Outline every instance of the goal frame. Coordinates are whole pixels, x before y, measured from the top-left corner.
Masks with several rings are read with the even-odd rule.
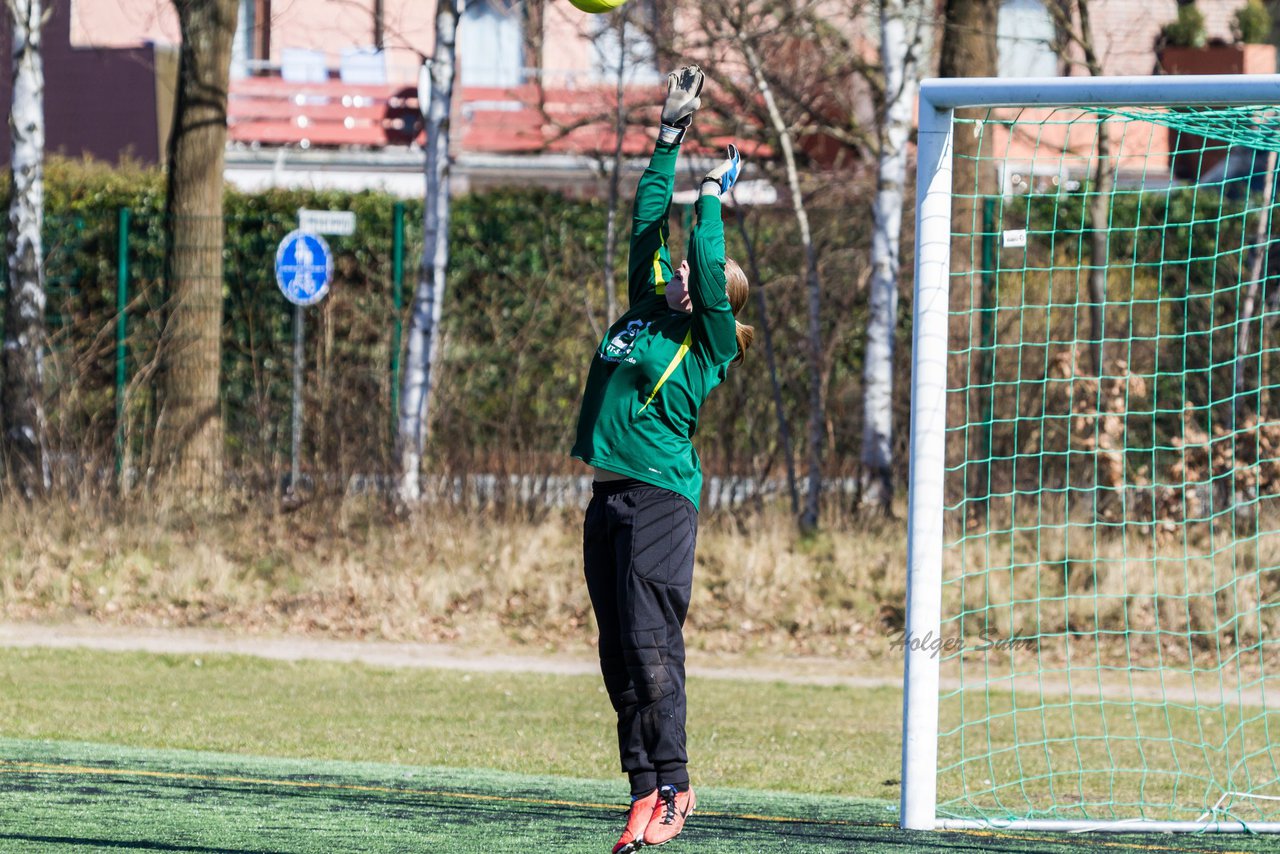
[[[1280,822],[1113,820],[1024,820],[938,819],[937,786],[940,655],[913,639],[940,638],[944,528],[944,495],[952,187],[953,121],[956,108],[1052,108],[1280,105],[1280,74],[1276,75],[1201,75],[1008,79],[994,78],[930,79],[922,82],[919,92],[914,300],[913,309],[906,608],[900,826],[906,830],[981,829],[1140,832],[1280,832]]]

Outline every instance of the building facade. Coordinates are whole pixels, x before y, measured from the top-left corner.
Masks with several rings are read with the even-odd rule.
[[[239,185],[378,186],[410,196],[421,192],[421,131],[417,96],[422,60],[434,50],[434,3],[429,0],[240,0],[229,94],[228,178]],[[651,106],[662,76],[653,39],[675,26],[660,0],[631,0],[625,7],[634,25],[618,29],[615,16],[585,15],[563,0],[469,0],[458,33],[458,92],[453,123],[456,180],[461,189],[515,181],[532,181],[587,192],[598,182],[615,137],[612,117],[620,73],[628,102]],[[45,33],[47,138],[50,152],[114,161],[128,156],[149,164],[163,162],[172,112],[179,24],[170,0],[50,0],[51,16]],[[1107,74],[1145,75],[1160,72],[1156,44],[1162,27],[1176,17],[1176,0],[1101,0],[1092,6],[1098,53]],[[1004,0],[998,21],[999,74],[1012,77],[1049,76],[1080,72],[1043,0]],[[1228,40],[1237,0],[1200,0],[1209,39]],[[625,135],[624,152],[642,155],[649,141],[639,120]]]

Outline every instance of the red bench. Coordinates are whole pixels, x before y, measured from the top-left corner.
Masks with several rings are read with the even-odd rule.
[[[416,91],[398,86],[354,85],[335,80],[322,83],[294,83],[271,77],[256,77],[232,81],[228,100],[228,130],[231,141],[272,145],[381,147],[390,144],[409,144],[417,119]]]
[[[399,85],[352,85],[334,79],[319,83],[291,83],[277,77],[254,77],[232,81],[228,101],[229,139],[235,143],[273,146],[378,148],[424,141],[416,88]],[[615,90],[611,87],[543,90],[529,83],[515,88],[465,87],[454,100],[454,134],[460,151],[523,154],[550,152],[598,155],[612,152],[615,144],[614,107]],[[630,122],[622,146],[627,156],[641,156],[651,148],[651,130],[657,120],[655,89],[644,85],[626,92]]]

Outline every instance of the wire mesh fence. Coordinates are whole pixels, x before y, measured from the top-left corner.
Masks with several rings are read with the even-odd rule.
[[[189,318],[211,315],[221,332],[217,412],[225,482],[254,493],[279,494],[290,470],[294,313],[277,286],[273,263],[280,240],[296,227],[298,207],[348,207],[359,212],[354,234],[325,236],[334,255],[333,282],[327,298],[305,311],[300,468],[308,484],[325,491],[385,491],[395,479],[396,428],[405,335],[421,257],[421,206],[376,194],[332,198],[289,192],[268,197],[235,197],[220,224],[223,236],[221,300],[187,306]],[[537,190],[513,190],[456,200],[440,364],[432,399],[423,485],[455,500],[523,494],[537,480],[539,495],[577,495],[583,469],[567,456],[589,356],[607,326],[602,275],[604,206]],[[166,275],[164,212],[153,196],[131,204],[70,204],[71,211],[45,215],[45,260],[49,339],[45,385],[52,457],[59,482],[72,489],[91,483],[113,491],[145,488],[158,468],[166,405],[166,366],[194,333],[174,333],[178,283]],[[867,223],[841,209],[812,213],[822,262],[828,435],[836,453],[826,475],[849,492],[861,423],[861,324],[865,317]],[[709,480],[733,502],[782,490],[786,449],[781,447],[765,361],[758,351],[717,390],[704,411],[697,442]],[[745,241],[753,242],[776,341],[783,409],[796,435],[808,414],[807,297],[793,220],[786,210],[757,210],[726,222],[731,255],[746,259]],[[687,239],[690,212],[678,206],[672,209],[673,247]],[[744,321],[758,325],[764,320],[753,300]],[[800,461],[803,444],[790,451]]]
[[[157,425],[164,399],[162,348],[171,354],[194,343],[171,321],[180,307],[165,272],[163,214],[121,207],[96,217],[49,215],[45,222],[48,347],[45,382],[51,451],[64,483],[115,482],[126,489],[143,481],[155,461]],[[332,236],[336,283],[328,299],[308,312],[309,337],[304,348],[302,396],[308,416],[304,453],[310,468],[330,476],[388,469],[394,440],[393,427],[405,239],[413,236],[402,205],[388,205],[387,218],[375,218],[352,237]],[[233,482],[261,489],[277,483],[290,457],[294,314],[276,285],[273,263],[277,243],[298,224],[294,216],[267,212],[227,217],[213,227],[224,229],[221,300],[184,306],[196,323],[209,316],[221,331],[217,418],[223,435],[225,469]]]

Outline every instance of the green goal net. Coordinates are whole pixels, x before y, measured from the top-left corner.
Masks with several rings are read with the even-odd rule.
[[[1274,220],[1280,117],[1275,106],[1113,106],[1093,102],[1084,107],[1003,107],[964,111],[954,118],[949,249],[945,406],[938,621],[908,627],[917,645],[936,658],[936,816],[938,824],[1116,829],[1280,830],[1280,327],[1280,223]]]

